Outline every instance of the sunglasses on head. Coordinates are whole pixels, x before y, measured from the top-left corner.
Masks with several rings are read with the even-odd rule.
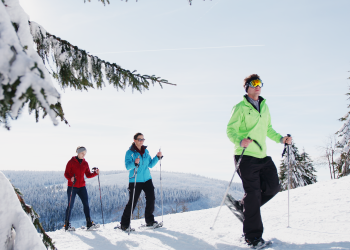
[[[259,79],[254,80],[250,81],[248,85],[253,88],[254,88],[258,87],[256,86],[263,87],[263,82]]]

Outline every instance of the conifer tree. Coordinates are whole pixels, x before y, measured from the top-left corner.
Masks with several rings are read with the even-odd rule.
[[[340,152],[339,151],[340,156],[337,161],[336,164],[336,170],[338,177],[342,177],[346,176],[350,174],[350,111],[348,111],[343,117],[338,120],[343,122],[345,122],[344,123],[340,129],[336,132],[336,135],[338,135],[338,141],[336,146],[338,147]],[[350,92],[349,92],[345,94],[348,96],[348,101],[350,98]],[[348,105],[348,108],[350,108],[350,105]]]
[[[290,182],[290,187],[291,189],[312,184],[317,182],[315,173],[316,171],[313,166],[313,163],[309,155],[304,151],[299,155],[298,149],[293,142],[290,148],[289,160],[290,162],[289,170]],[[280,176],[279,176],[281,184],[281,191],[288,189],[288,155],[286,154],[280,166]]]

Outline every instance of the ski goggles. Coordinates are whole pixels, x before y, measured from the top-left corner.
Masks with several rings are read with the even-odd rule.
[[[259,79],[254,80],[250,81],[248,85],[253,88],[254,88],[258,87],[256,86],[263,87],[263,82]]]

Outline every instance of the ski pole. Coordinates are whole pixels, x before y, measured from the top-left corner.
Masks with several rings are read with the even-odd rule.
[[[235,175],[238,170],[240,163],[243,157],[244,151],[245,153],[246,148],[244,147],[239,159],[235,168],[235,170],[232,177],[230,182],[227,188],[224,196],[222,201],[218,212],[216,216],[213,224],[211,228],[209,228],[213,230],[217,219],[220,212],[222,206],[224,202],[231,185]]]
[[[100,182],[99,175],[98,173],[98,178],[99,188],[100,196],[101,208],[103,223],[103,227],[104,225],[104,218],[103,213],[102,200],[101,193]],[[93,170],[95,171],[99,168],[94,167]]]
[[[163,222],[163,197],[162,184],[161,169],[161,164],[162,156],[160,159],[160,180],[161,194],[161,199],[162,213],[162,224]],[[161,152],[161,149],[158,151]]]
[[[130,221],[129,224],[128,235],[130,235],[131,226],[131,222],[133,215],[133,208],[134,204],[135,190],[136,186],[137,174],[139,164],[135,164],[136,166],[134,176],[135,174],[135,179],[134,183],[133,194],[132,202],[131,211]]]
[[[289,226],[290,210],[290,158],[289,160],[290,152],[290,145],[287,145],[287,143],[284,144],[288,147],[287,148],[288,166],[288,224],[287,228],[291,227]],[[292,135],[288,134],[286,135],[289,137]]]
[[[75,174],[74,175],[74,179],[71,192],[69,203],[68,210],[67,214],[66,221],[68,224],[69,226],[70,211],[71,200],[73,191],[74,185],[76,181]],[[67,225],[65,228],[65,232],[66,230]]]

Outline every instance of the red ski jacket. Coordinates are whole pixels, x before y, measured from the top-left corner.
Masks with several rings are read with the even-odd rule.
[[[85,185],[84,174],[85,174],[87,178],[92,178],[98,175],[97,173],[91,173],[88,163],[83,158],[81,165],[79,162],[76,158],[77,157],[72,157],[72,158],[67,164],[66,169],[64,175],[65,177],[68,181],[68,186],[73,186],[71,179],[74,175],[75,173],[76,182],[74,186],[78,188],[86,186]]]

